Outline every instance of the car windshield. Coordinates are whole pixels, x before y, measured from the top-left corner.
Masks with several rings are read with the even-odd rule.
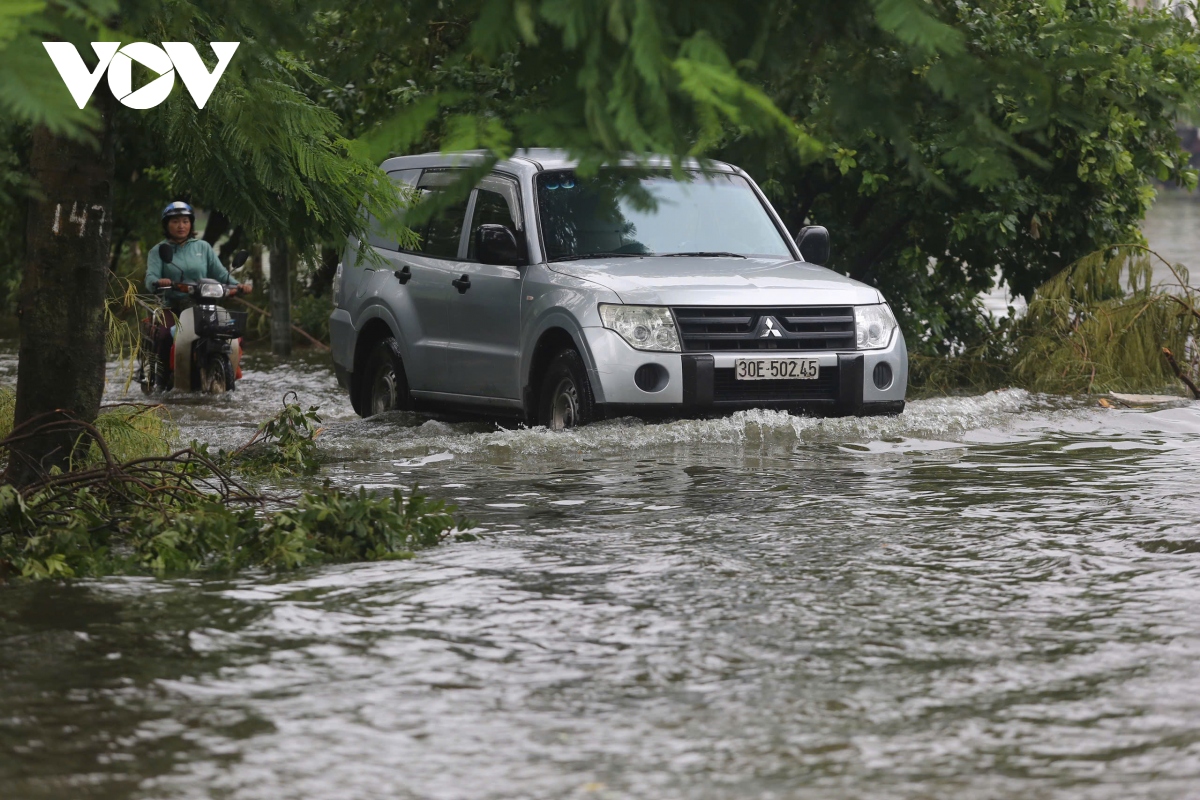
[[[722,173],[707,175],[697,172],[688,173],[688,179],[678,180],[663,174],[637,174],[629,170],[608,169],[591,178],[578,178],[573,171],[540,172],[536,181],[542,235],[548,261],[609,256],[670,255],[674,254],[793,258],[789,248],[748,181],[737,175]]]

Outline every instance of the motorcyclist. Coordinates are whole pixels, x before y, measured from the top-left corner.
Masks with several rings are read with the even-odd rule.
[[[162,225],[165,237],[164,243],[171,245],[173,252],[173,260],[164,273],[164,266],[159,255],[159,244],[151,248],[148,256],[145,286],[150,292],[182,282],[195,282],[207,277],[229,286],[237,286],[241,293],[250,293],[251,287],[247,284],[238,284],[218,259],[212,247],[205,241],[195,239],[194,222],[195,216],[192,207],[185,202],[177,201],[167,205],[162,214]],[[188,294],[171,290],[165,293],[165,300],[172,310],[177,312],[190,305],[190,298]]]
[[[206,277],[228,286],[236,286],[239,293],[250,293],[252,287],[248,284],[238,284],[219,260],[210,244],[195,238],[194,224],[195,216],[193,209],[188,203],[178,201],[167,204],[162,213],[161,222],[165,238],[163,242],[150,248],[144,286],[152,293],[160,289],[169,289],[162,295],[168,310],[165,324],[150,326],[157,356],[164,364],[168,362],[175,333],[175,319],[180,312],[192,304],[189,294],[170,289],[175,283],[196,282]],[[174,259],[165,268],[158,251],[162,243],[171,245]]]

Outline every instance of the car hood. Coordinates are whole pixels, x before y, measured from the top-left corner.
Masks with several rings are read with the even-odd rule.
[[[822,267],[803,262],[755,258],[687,257],[648,257],[551,262],[548,266],[554,272],[594,282],[615,292],[624,303],[671,306],[859,305],[884,302],[876,289]]]

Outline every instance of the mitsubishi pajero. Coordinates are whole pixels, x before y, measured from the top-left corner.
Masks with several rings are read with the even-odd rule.
[[[564,152],[529,149],[498,165],[460,202],[449,203],[417,228],[419,249],[401,249],[375,220],[368,241],[350,241],[335,279],[335,307],[330,320],[335,371],[360,416],[369,416],[393,409],[508,417],[558,430],[613,416],[696,416],[750,408],[772,408],[826,415],[896,414],[904,409],[908,364],[904,339],[885,300],[876,289],[825,268],[830,242],[825,228],[809,226],[792,238],[755,182],[734,165],[709,162],[672,174],[666,162],[622,164],[582,177]],[[430,154],[389,159],[381,167],[393,180],[410,186],[422,200],[457,184],[466,169],[483,162],[477,154]],[[362,257],[370,247],[378,258]]]

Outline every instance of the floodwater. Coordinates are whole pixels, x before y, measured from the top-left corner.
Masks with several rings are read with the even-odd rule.
[[[456,503],[486,537],[426,551],[413,560],[214,579],[122,579],[0,588],[0,798],[647,798],[1182,798],[1200,795],[1200,404],[1184,400],[1150,408],[1100,408],[1094,400],[1035,396],[1019,391],[915,402],[897,419],[815,420],[757,411],[719,420],[649,424],[619,419],[565,435],[396,416],[356,420],[321,357],[301,357],[283,365],[256,355],[234,396],[215,402],[167,399],[184,435],[226,445],[244,440],[290,388],[325,411],[324,476],[343,486],[420,487]],[[1197,247],[1195,223],[1171,246]],[[0,360],[0,380],[11,380],[12,355]],[[1200,204],[1172,211],[1200,222]]]

